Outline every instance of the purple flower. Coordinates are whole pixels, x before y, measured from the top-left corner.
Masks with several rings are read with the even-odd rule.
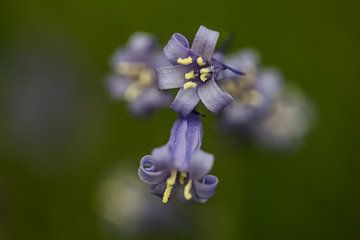
[[[138,172],[142,181],[151,185],[151,192],[156,195],[162,197],[163,203],[167,203],[170,197],[177,194],[180,199],[189,200],[191,199],[196,202],[205,202],[213,195],[218,184],[218,178],[212,175],[207,175],[212,167],[214,159],[213,155],[200,150],[202,138],[202,127],[199,115],[191,112],[187,117],[180,116],[173,125],[170,138],[167,144],[153,150],[151,155],[144,156],[141,160]]]
[[[173,34],[164,49],[164,53],[166,57],[174,66],[170,66],[157,69],[159,80],[159,89],[167,89],[180,88],[174,100],[171,105],[171,108],[185,116],[191,113],[201,99],[207,109],[213,112],[218,113],[227,105],[232,101],[232,97],[221,89],[216,82],[219,78],[219,73],[227,68],[237,74],[243,74],[229,67],[217,59],[213,57],[214,50],[219,36],[218,32],[208,29],[204,26],[200,26],[193,41],[191,48],[187,39],[182,34],[178,33]]]
[[[282,85],[282,79],[280,74],[274,69],[261,69],[259,65],[259,58],[257,53],[253,50],[244,50],[232,56],[226,62],[246,72],[246,75],[240,77],[230,72],[226,72],[223,80],[221,83],[223,88],[229,92],[234,97],[234,101],[223,110],[223,122],[231,128],[236,127],[241,128],[246,127],[258,119],[263,117],[271,108],[273,102],[278,93],[281,89]]]
[[[301,145],[303,139],[308,132],[314,117],[314,111],[311,103],[303,94],[300,90],[294,87],[290,87],[283,90],[276,98],[272,107],[272,110],[262,119],[252,126],[252,133],[256,141],[265,147],[279,149],[288,149],[292,150]]]
[[[111,95],[114,99],[125,100],[129,105],[130,110],[137,115],[145,115],[151,113],[157,109],[167,107],[170,102],[169,96],[157,89],[157,76],[155,68],[163,66],[169,65],[168,61],[162,55],[155,38],[150,34],[137,32],[133,34],[130,38],[126,47],[118,50],[113,57],[111,65],[114,73],[108,77],[108,88]]]

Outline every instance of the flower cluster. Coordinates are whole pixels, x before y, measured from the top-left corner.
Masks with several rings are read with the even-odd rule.
[[[258,54],[253,50],[244,50],[228,57],[221,52],[214,51],[220,34],[201,25],[191,45],[185,36],[179,33],[174,33],[163,49],[163,55],[158,52],[153,36],[142,33],[138,33],[131,37],[127,47],[116,54],[113,61],[113,68],[116,73],[109,79],[109,89],[112,95],[126,100],[129,104],[134,113],[141,114],[148,113],[168,105],[179,115],[172,128],[168,142],[163,146],[154,149],[150,155],[146,155],[141,159],[138,174],[141,180],[150,185],[150,191],[161,198],[163,203],[167,203],[172,196],[177,196],[180,200],[204,203],[213,196],[219,181],[217,177],[208,174],[213,166],[214,156],[201,150],[203,132],[200,113],[195,110],[200,101],[210,111],[220,115],[220,123],[232,132],[243,132],[250,133],[254,138],[267,145],[275,145],[279,146],[288,144],[294,139],[301,138],[306,131],[308,119],[303,112],[308,108],[304,104],[304,98],[298,93],[295,98],[288,89],[284,87],[282,77],[278,71],[268,68],[261,68]],[[171,104],[169,95],[161,90],[179,89]]]
[[[262,68],[260,62],[259,55],[255,50],[247,49],[234,54],[225,60],[229,64],[242,69],[247,75],[240,77],[231,73],[226,74],[221,84],[233,97],[234,101],[224,110],[221,116],[221,125],[231,133],[235,133],[239,136],[251,137],[259,143],[267,147],[284,148],[291,148],[298,145],[302,138],[306,133],[309,127],[312,116],[311,104],[306,99],[299,90],[294,91],[292,88],[286,86],[280,72],[272,68]]]

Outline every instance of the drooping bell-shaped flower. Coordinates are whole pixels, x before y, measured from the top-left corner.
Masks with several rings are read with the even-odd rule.
[[[154,149],[151,155],[144,156],[141,160],[138,172],[141,180],[150,185],[151,192],[156,195],[162,198],[163,203],[167,203],[169,199],[174,195],[178,195],[179,199],[192,200],[196,202],[205,202],[212,197],[218,184],[218,178],[212,175],[207,175],[212,167],[214,159],[213,155],[200,150],[202,138],[202,126],[199,115],[195,113],[190,113],[187,117],[179,116],[172,127],[171,134],[169,141],[166,145]]]
[[[180,113],[184,116],[190,114],[201,100],[207,109],[213,112],[218,113],[227,105],[232,101],[232,97],[218,86],[219,75],[221,71],[228,69],[237,74],[241,75],[243,73],[235,70],[224,64],[221,60],[214,57],[214,52],[219,35],[219,33],[200,25],[190,48],[189,42],[181,33],[174,33],[167,44],[164,48],[165,57],[174,65],[157,69],[159,80],[159,89],[167,89],[180,88],[171,106],[173,110]]]
[[[115,99],[123,100],[128,103],[130,111],[137,115],[147,115],[160,108],[167,107],[170,103],[170,97],[165,93],[157,89],[158,81],[157,75],[155,68],[168,65],[170,64],[163,55],[157,43],[156,38],[152,35],[147,33],[137,32],[132,35],[129,39],[126,47],[119,49],[115,54],[111,63],[113,72],[108,78],[107,86],[111,96]]]

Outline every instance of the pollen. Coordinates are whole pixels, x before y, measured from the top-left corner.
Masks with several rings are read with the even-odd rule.
[[[200,71],[201,74],[206,74],[210,72],[211,71],[209,67],[207,68],[201,68]]]
[[[187,175],[187,173],[183,171],[182,173],[181,171],[181,174],[179,178],[179,181],[181,185],[183,185],[186,177]]]
[[[191,200],[192,196],[191,191],[190,193],[192,185],[192,180],[189,180],[184,189],[184,196],[186,200]]]
[[[185,79],[187,80],[195,78],[196,76],[194,72],[194,70],[191,71],[185,74]]]
[[[191,64],[193,60],[192,57],[188,56],[190,57],[184,58],[179,58],[177,59],[177,63],[181,64],[182,65],[187,65]]]
[[[190,81],[188,82],[186,82],[183,86],[184,90],[191,89],[189,88],[194,88],[198,85],[194,82]]]
[[[171,193],[172,189],[175,184],[176,180],[177,172],[176,170],[173,170],[171,173],[170,177],[168,178],[166,184],[167,182],[167,185],[163,195],[162,201],[165,205],[167,203]]]
[[[208,80],[207,77],[208,75],[205,73],[200,75],[200,80],[204,82],[207,80]]]
[[[198,65],[200,66],[204,66],[206,64],[203,59],[202,57],[198,57],[197,60],[196,59]]]

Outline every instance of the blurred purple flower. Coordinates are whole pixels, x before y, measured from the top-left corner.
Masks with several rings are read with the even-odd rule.
[[[126,47],[118,50],[113,57],[111,64],[114,72],[108,78],[108,89],[111,95],[114,99],[125,100],[129,105],[130,111],[137,115],[147,115],[160,108],[167,107],[170,102],[170,97],[165,93],[157,89],[157,76],[155,70],[155,68],[169,65],[169,63],[163,55],[160,50],[155,37],[147,33],[136,32],[131,36]]]
[[[203,203],[212,197],[218,184],[218,178],[212,175],[207,175],[212,167],[214,159],[213,155],[200,150],[202,138],[202,125],[198,114],[192,113],[185,117],[180,116],[173,125],[169,141],[166,145],[154,149],[151,155],[144,156],[141,160],[138,172],[142,181],[151,185],[151,192],[161,197],[164,204],[174,195],[177,194],[180,199],[185,200],[191,200]]]
[[[234,101],[224,109],[222,119],[225,126],[231,129],[235,127],[238,128],[245,128],[252,123],[266,114],[271,107],[275,97],[282,88],[282,77],[275,69],[261,69],[259,65],[259,58],[257,53],[253,50],[248,49],[238,53],[229,58],[226,62],[237,68],[241,69],[247,74],[244,76],[238,76],[230,72],[226,72],[224,75],[224,79],[221,83],[223,88],[227,91],[234,97]]]
[[[172,110],[181,113],[184,117],[191,113],[201,99],[207,109],[213,112],[218,113],[227,105],[232,101],[232,97],[221,89],[216,82],[219,78],[219,73],[224,70],[228,69],[237,74],[243,74],[231,68],[218,59],[213,58],[214,50],[219,36],[218,32],[208,29],[204,26],[200,26],[193,41],[191,48],[187,39],[181,33],[174,33],[167,44],[164,48],[164,53],[166,57],[174,66],[170,66],[157,69],[159,80],[159,89],[166,89],[181,88],[171,105]]]
[[[293,149],[301,145],[303,139],[308,132],[314,119],[314,110],[311,103],[303,94],[300,90],[295,87],[288,87],[281,92],[276,98],[270,112],[262,119],[252,126],[252,133],[256,141],[268,148],[283,149]]]

